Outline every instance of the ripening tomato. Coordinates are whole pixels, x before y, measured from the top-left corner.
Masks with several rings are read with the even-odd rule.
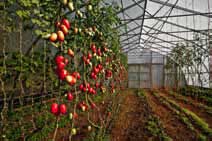
[[[76,119],[78,118],[78,115],[75,111],[73,114],[73,118]]]
[[[59,41],[63,42],[65,37],[64,38],[64,34],[60,29],[57,33],[58,39]]]
[[[90,62],[90,59],[86,59],[85,63],[87,66]]]
[[[75,27],[74,29],[74,33],[77,34],[78,32],[78,28]]]
[[[66,80],[70,85],[74,85],[76,82],[76,78],[72,75],[68,75],[66,76]]]
[[[66,77],[66,81],[69,83],[71,83],[73,80],[73,76],[71,75],[67,75]]]
[[[51,106],[51,113],[55,115],[58,115],[59,113],[59,107],[57,103],[53,103]]]
[[[56,41],[58,37],[56,33],[52,33],[49,38],[49,39],[51,42],[55,42]]]
[[[80,75],[79,72],[73,72],[72,74],[75,78],[80,79]]]
[[[74,76],[72,80],[72,81],[68,84],[73,85],[76,83],[76,78]]]
[[[60,104],[59,108],[60,110],[61,115],[62,114],[66,114],[67,110],[67,108],[65,104]]]
[[[63,19],[62,22],[62,24],[66,26],[68,28],[66,29],[70,29],[71,26],[69,21],[67,19]]]
[[[84,111],[88,110],[88,108],[87,104],[83,101],[79,103],[78,106],[82,111]]]
[[[72,49],[69,48],[67,53],[68,53],[69,56],[73,58],[74,57],[74,53]]]
[[[103,48],[104,52],[107,52],[108,50],[109,49],[105,47]]]
[[[67,57],[64,61],[65,65],[67,65],[69,61],[68,61]]]
[[[65,34],[63,35],[67,35],[68,34],[68,30],[66,26],[63,24],[60,26],[60,30]]]

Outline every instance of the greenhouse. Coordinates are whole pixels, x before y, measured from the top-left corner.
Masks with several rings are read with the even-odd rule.
[[[202,141],[212,141],[212,0],[206,0],[17,0],[0,0],[0,29],[1,33],[0,40],[0,141],[46,141],[50,140],[57,141],[191,141],[195,140]]]

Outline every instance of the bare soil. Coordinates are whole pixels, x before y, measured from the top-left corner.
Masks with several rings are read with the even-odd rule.
[[[147,91],[147,100],[150,105],[151,106],[154,113],[158,116],[162,123],[164,128],[165,128],[166,133],[175,141],[188,141],[197,140],[197,134],[192,131],[183,123],[180,120],[175,113],[174,113],[164,105],[157,99],[152,95],[150,91]]]

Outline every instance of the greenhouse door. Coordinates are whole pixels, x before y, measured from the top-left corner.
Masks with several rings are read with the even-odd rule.
[[[129,88],[160,88],[164,86],[164,82],[163,73],[164,75],[163,65],[157,64],[142,64],[136,65],[136,64],[134,65],[129,65],[128,75],[129,79],[128,84]]]
[[[151,67],[152,71],[151,75],[152,73],[152,79],[151,77],[152,83],[151,87],[154,88],[159,88],[163,87],[164,82],[163,77],[164,76],[163,69],[163,65],[152,65],[152,69]]]

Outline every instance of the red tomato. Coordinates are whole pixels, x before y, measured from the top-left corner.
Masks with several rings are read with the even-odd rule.
[[[67,99],[70,101],[72,101],[74,98],[73,94],[69,92],[67,95]]]
[[[103,56],[102,55],[100,47],[97,51],[97,55],[99,56]]]
[[[92,54],[90,53],[88,53],[87,58],[90,59],[92,58]]]
[[[68,74],[68,71],[64,69],[58,69],[57,72],[58,70],[58,75],[61,80],[64,80]]]
[[[79,89],[82,91],[84,87],[83,84],[80,84]]]
[[[65,68],[66,64],[63,62],[59,62],[61,63],[57,64],[57,68],[61,70]]]
[[[87,90],[87,88],[85,87],[83,87],[83,92],[86,92]]]
[[[94,67],[93,70],[93,71],[96,75],[99,71],[99,68],[98,67]]]
[[[94,51],[96,50],[96,47],[94,43],[92,43],[91,46],[91,50]]]
[[[66,26],[68,28],[66,29],[70,29],[71,26],[69,21],[67,19],[63,19],[62,22],[62,24]]]
[[[57,103],[53,103],[51,106],[51,113],[55,115],[58,115],[59,113],[59,107]]]
[[[89,88],[88,91],[91,95],[93,92],[93,88]]]
[[[97,81],[95,84],[96,89],[97,87],[98,89],[100,85]]]
[[[100,71],[101,69],[102,71],[103,67],[100,63],[99,65],[98,63],[97,68],[99,68]]]
[[[98,78],[97,77],[95,73],[93,71],[91,74],[91,78],[94,79]]]
[[[83,55],[82,58],[85,63],[87,59],[86,56]]]
[[[61,115],[62,114],[66,114],[67,110],[67,108],[65,104],[60,104],[59,108],[60,110]]]
[[[59,55],[57,57],[56,55],[55,62],[57,64],[58,64],[64,61],[65,58],[63,56]]]
[[[77,72],[73,72],[72,74],[75,78],[80,79],[80,74]]]
[[[97,107],[95,103],[92,102],[90,105],[92,109],[96,108]]]

